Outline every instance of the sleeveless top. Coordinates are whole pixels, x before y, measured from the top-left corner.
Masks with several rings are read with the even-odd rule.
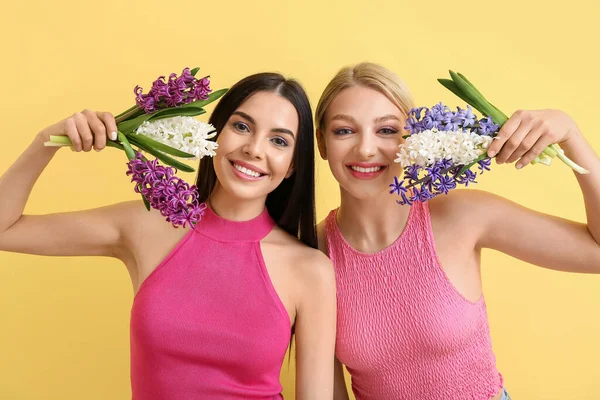
[[[352,387],[357,400],[381,400],[385,399],[426,400],[452,399],[487,400],[501,390],[503,384],[492,349],[486,307],[483,296],[475,304],[462,296],[448,279],[438,260],[431,227],[428,203],[415,202],[411,208],[405,229],[395,242],[377,253],[369,254],[357,251],[343,238],[336,221],[337,210],[332,210],[326,219],[326,238],[329,256],[335,268],[338,307],[337,322],[336,356],[347,368],[352,378]]]
[[[208,206],[204,217],[177,245],[142,284],[135,297],[131,312],[131,379],[133,400],[240,399],[281,399],[280,371],[291,336],[291,329],[289,317],[270,280],[261,251],[260,242],[276,225],[266,210],[253,220],[241,222],[227,220],[217,216]]]

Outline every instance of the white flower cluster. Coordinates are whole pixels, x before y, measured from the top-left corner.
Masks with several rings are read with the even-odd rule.
[[[409,136],[404,143],[399,146],[400,150],[395,161],[405,167],[416,164],[422,167],[427,167],[445,159],[450,159],[454,165],[465,165],[470,163],[484,153],[494,138],[487,136],[479,135],[473,132],[460,130],[456,131],[439,131],[436,129],[431,129]]]
[[[205,123],[198,121],[195,117],[179,116],[161,119],[150,121],[145,121],[136,131],[137,134],[143,135],[174,148],[187,153],[194,154],[196,158],[201,158],[205,156],[215,156],[215,151],[218,146],[215,141],[210,141],[216,134],[214,127],[210,124]]]

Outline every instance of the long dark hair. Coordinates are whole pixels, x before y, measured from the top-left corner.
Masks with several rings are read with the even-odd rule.
[[[296,81],[275,73],[259,73],[247,77],[236,83],[221,99],[213,111],[209,120],[219,134],[226,124],[233,112],[237,110],[244,101],[257,92],[274,92],[286,99],[294,106],[298,114],[299,122],[299,128],[293,156],[294,172],[289,178],[283,180],[281,184],[267,196],[266,205],[268,212],[280,227],[310,247],[317,248],[317,239],[315,226],[314,143],[312,112],[308,98],[302,86]],[[213,190],[217,180],[212,160],[209,156],[200,160],[196,184],[201,202],[206,201]]]

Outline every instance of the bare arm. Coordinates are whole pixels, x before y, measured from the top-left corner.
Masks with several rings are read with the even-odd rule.
[[[600,273],[600,246],[595,241],[586,225],[562,218],[533,211],[501,197],[489,193],[472,190],[464,190],[454,198],[462,197],[453,207],[453,212],[465,214],[465,210],[469,210],[470,222],[468,228],[471,232],[478,231],[477,247],[494,249],[529,263],[551,269],[570,272],[589,273]]]
[[[85,211],[34,216],[22,215],[32,189],[42,172],[58,151],[57,148],[45,147],[43,143],[48,140],[50,135],[68,135],[74,145],[74,151],[89,151],[93,148],[99,151],[105,147],[107,132],[116,131],[116,124],[113,117],[106,113],[97,113],[86,110],[49,127],[41,131],[26,150],[0,178],[0,250],[45,255],[77,255],[116,256],[119,252],[121,233],[121,226],[130,214],[131,204],[124,204]]]
[[[336,357],[334,360],[334,393],[333,400],[349,400],[348,393],[344,376],[344,372],[342,363]],[[323,254],[328,255],[326,240],[325,225],[325,221],[321,221],[317,226],[318,248]]]
[[[552,269],[574,272],[600,273],[600,161],[594,151],[585,139],[572,119],[564,113],[556,110],[516,112],[503,127],[499,134],[500,138],[490,145],[489,151],[499,152],[496,158],[497,163],[512,162],[525,166],[549,144],[559,143],[569,158],[591,172],[587,175],[576,174],[583,196],[586,209],[587,224],[578,223],[564,219],[535,212],[495,196],[484,194],[474,194],[478,198],[471,200],[470,205],[476,204],[479,211],[477,220],[483,227],[479,241],[480,246],[495,249],[533,264]],[[554,168],[565,167],[556,159]]]
[[[319,252],[311,250],[313,255],[302,260],[304,274],[307,278],[302,285],[303,291],[297,312],[296,325],[296,369],[297,373],[296,396],[298,400],[312,400],[331,399],[333,395],[334,382],[333,382],[336,321],[336,294],[334,273],[329,259]]]

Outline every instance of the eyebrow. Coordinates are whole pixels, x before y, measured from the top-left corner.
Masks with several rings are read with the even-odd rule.
[[[254,119],[249,115],[241,111],[235,111],[231,114],[233,115],[237,115],[247,120],[251,123],[255,125],[256,125],[256,123]],[[294,133],[290,130],[285,128],[273,128],[270,132],[286,134],[292,137],[292,138],[296,138],[295,137]]]
[[[394,120],[399,121],[398,117],[392,114],[388,114],[381,117],[376,118],[374,121],[376,123],[380,123],[389,120]],[[332,120],[343,120],[348,121],[356,124],[356,120],[352,117],[348,115],[344,114],[338,114],[333,117]]]
[[[352,117],[348,115],[343,114],[339,114],[332,117],[332,119],[333,121],[338,120],[343,120],[351,122],[356,123],[356,120]]]
[[[381,117],[376,118],[374,121],[376,123],[380,123],[389,120],[394,120],[399,121],[399,118],[396,116],[392,114],[388,114]]]

